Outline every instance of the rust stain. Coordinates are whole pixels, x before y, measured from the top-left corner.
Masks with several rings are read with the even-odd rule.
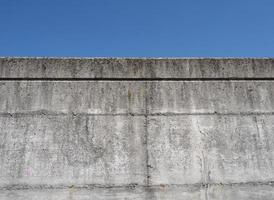
[[[132,98],[131,100],[132,96],[132,94],[130,90],[128,90],[128,102],[129,108],[128,109],[130,113],[131,111],[131,110],[132,104],[131,106],[132,102]]]
[[[131,97],[132,95],[130,90],[128,90],[128,100],[131,101]]]
[[[73,194],[75,191],[75,189],[73,185],[69,187],[69,200],[73,200]]]

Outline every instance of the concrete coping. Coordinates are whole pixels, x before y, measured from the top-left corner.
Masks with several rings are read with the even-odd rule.
[[[18,57],[2,57],[0,60],[0,79],[3,80],[23,79],[28,80],[36,79],[77,80],[124,80],[208,80],[242,80],[250,79],[269,80],[274,79],[274,58],[44,58],[40,57],[36,58]]]

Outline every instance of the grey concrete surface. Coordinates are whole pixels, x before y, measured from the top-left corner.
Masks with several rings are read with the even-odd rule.
[[[140,188],[136,187],[112,188],[78,188],[71,186],[64,189],[45,189],[9,190],[5,190],[0,193],[0,199],[9,200],[26,200],[24,199],[33,200],[76,200],[116,200],[124,199],[141,200],[145,199],[160,200],[164,200],[168,199],[173,200],[222,200],[233,200],[237,199],[244,200],[256,200],[260,199],[267,200],[273,200],[274,197],[273,186],[265,185],[252,185],[244,186],[240,185],[226,186],[219,185],[217,186],[210,186],[207,188],[196,186],[161,186],[146,188],[142,187]]]
[[[274,116],[232,116],[187,116],[149,117],[148,136],[149,160],[151,180],[151,185],[170,184],[221,183],[226,184],[245,182],[271,182],[274,178],[273,162],[274,144],[273,129],[274,131]]]
[[[5,113],[36,112],[70,113],[95,114],[145,114],[146,112],[150,114],[181,113],[225,113],[258,112],[274,112],[274,94],[273,81],[209,81],[205,82],[201,81],[163,81],[159,82],[149,81],[81,81],[2,81],[0,84],[0,112]]]
[[[1,83],[0,92],[3,94],[0,98],[0,112],[16,113],[21,112],[39,112],[71,113],[80,114],[78,113],[95,114],[123,114],[132,113],[145,114],[145,83],[141,82],[122,82],[114,81],[116,82],[84,81],[60,81],[62,82],[54,81],[3,81]]]
[[[93,59],[59,58],[0,58],[0,200],[19,200],[23,199],[40,200],[135,199],[168,199],[221,200],[274,199],[274,60],[269,58],[257,59],[201,59],[137,59],[99,58]]]
[[[1,126],[2,130],[0,143],[1,147],[0,156],[1,157],[0,186],[5,185],[7,180],[11,184],[23,183],[28,184],[96,184],[106,185],[144,184],[146,177],[145,154],[144,117],[108,116],[45,116],[9,117],[5,116],[1,118]]]
[[[196,58],[190,59],[186,58],[182,59],[177,58],[171,59],[157,59],[149,58],[145,59],[133,58],[91,58],[87,59],[75,58],[64,58],[66,59],[55,58],[0,58],[0,77],[3,78],[84,78],[234,78],[232,77],[241,78],[257,78],[274,77],[274,60],[269,58],[263,58],[259,59],[249,58],[244,59],[222,58],[217,59],[211,58]]]

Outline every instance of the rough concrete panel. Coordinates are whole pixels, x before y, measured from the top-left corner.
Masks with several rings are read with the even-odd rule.
[[[242,59],[212,59],[208,58],[182,59],[146,59],[124,58],[112,58],[108,59],[104,58],[86,59],[69,59],[47,58],[0,58],[0,77],[3,78],[236,78],[250,78],[255,77],[259,78],[274,77],[274,63],[273,59],[250,59],[246,58]]]
[[[149,117],[148,122],[148,131],[149,135],[148,146],[150,171],[150,182],[152,185],[165,184],[183,184],[206,183],[221,183],[225,184],[229,183],[252,182],[268,182],[274,179],[273,163],[274,159],[274,116],[237,116],[233,115],[219,116],[212,116],[159,116]]]
[[[48,112],[46,111],[57,113],[72,113],[103,114],[136,113],[140,114],[145,112],[145,82],[121,82],[117,81],[113,82],[103,81],[105,82],[89,81],[64,82],[38,81],[7,81],[5,82],[0,82],[0,93],[2,94],[0,97],[0,112],[5,113],[43,111]]]
[[[150,192],[152,199],[157,200],[190,200],[188,199],[195,200],[205,200],[205,188],[201,187],[202,186],[183,185],[179,186],[173,185],[163,185],[156,187],[152,187],[150,190]]]
[[[146,179],[146,149],[144,145],[145,134],[144,127],[144,117],[108,116],[48,116],[36,116],[0,117],[0,180],[0,185],[13,184],[47,184],[52,185],[61,184],[90,184],[113,185],[140,184],[143,185]]]
[[[138,200],[190,200],[205,200],[205,189],[198,186],[184,186],[180,187],[174,186],[156,186],[158,187],[145,188],[147,187],[129,188],[96,188],[88,189],[78,188],[72,187],[64,189],[60,189],[46,190],[48,189],[40,190],[21,190],[5,191],[1,194],[0,192],[0,199],[7,200],[14,199],[18,200],[25,199],[31,196],[30,200],[76,200],[74,199],[80,200],[106,200],[110,199],[113,200],[125,200],[129,199]]]
[[[170,82],[165,81],[161,82],[144,82],[130,81],[122,82],[116,81],[112,82],[106,81],[100,82],[96,81],[72,82],[30,81],[8,81],[0,83],[0,112],[4,113],[46,111],[57,113],[66,113],[107,114],[124,114],[128,113],[145,114],[147,105],[147,110],[149,114],[182,113],[217,113],[274,112],[274,82],[270,81],[214,81],[208,82],[198,81],[192,82],[182,81],[178,82],[174,81]]]
[[[205,179],[209,182],[225,183],[256,182],[270,182],[274,180],[274,172],[273,168],[274,154],[274,118],[272,114],[271,116],[241,116],[233,117],[229,116],[215,117],[206,117],[197,119],[197,125],[198,131],[202,134],[203,146],[203,152],[204,172]]]
[[[169,188],[161,187],[159,188],[147,189],[143,188],[139,189],[132,189],[128,188],[118,189],[94,189],[90,190],[86,189],[82,189],[70,188],[62,190],[46,190],[14,191],[5,191],[2,193],[0,193],[0,200],[11,200],[9,199],[23,200],[27,199],[34,200],[88,200],[126,200],[130,199],[135,200],[188,200],[204,200],[204,192],[202,192],[198,189],[178,188]]]
[[[172,117],[157,116],[153,117],[148,117],[148,158],[150,181],[150,185],[169,184],[191,184],[200,183],[202,178],[200,145],[201,145],[199,132],[192,130],[194,128],[190,118],[186,116],[180,117]]]
[[[256,200],[260,199],[267,200],[272,200],[274,197],[274,190],[273,186],[265,185],[261,185],[246,184],[242,185],[219,185],[202,187],[194,186],[168,186],[155,189],[152,190],[154,195],[155,199],[160,200],[200,200]]]
[[[125,200],[129,199],[136,200],[208,200],[256,200],[260,199],[267,200],[274,200],[274,191],[273,186],[265,185],[258,185],[248,184],[246,185],[219,185],[206,187],[192,186],[163,186],[148,188],[132,188],[128,187],[122,188],[92,188],[90,189],[76,188],[72,186],[65,189],[45,189],[41,190],[37,189],[25,190],[6,190],[0,192],[0,200],[26,200],[24,199],[32,200],[91,200]]]
[[[274,189],[273,185],[247,184],[245,185],[224,186],[213,186],[208,189],[207,194],[207,199],[214,200],[265,200],[273,200],[274,198]]]
[[[146,191],[143,189],[134,189],[134,190],[130,188],[114,189],[103,188],[99,189],[79,189],[72,187],[62,190],[55,189],[33,190],[22,190],[8,191],[0,192],[0,199],[3,200],[27,200],[25,199],[32,200],[125,200],[129,199],[136,200],[142,200],[146,199]]]
[[[150,113],[201,113],[221,113],[225,114],[229,113],[270,112],[274,112],[274,82],[270,81],[212,81],[208,82],[200,81],[176,81],[168,82],[165,81],[161,82],[148,82],[148,109]]]

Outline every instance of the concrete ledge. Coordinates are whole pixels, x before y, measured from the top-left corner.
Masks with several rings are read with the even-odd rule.
[[[98,188],[78,188],[72,185],[67,188],[34,188],[26,190],[6,190],[0,191],[0,200],[9,200],[11,199],[22,200],[28,199],[33,200],[84,200],[103,200],[101,199],[110,200],[119,200],[123,199],[142,200],[149,200],[153,199],[166,200],[203,200],[207,199],[214,200],[233,200],[237,199],[244,200],[256,199],[271,200],[274,198],[273,186],[269,185],[247,184],[241,185],[219,185],[203,187],[197,186],[168,186],[140,187],[137,186],[105,188],[104,187]]]
[[[131,58],[92,58],[88,59],[76,58],[6,58],[0,58],[0,78],[24,78],[22,79],[32,78],[43,79],[48,78],[59,79],[70,78],[79,79],[83,78],[98,79],[107,78],[134,79],[158,79],[163,78],[176,79],[196,79],[245,78],[274,78],[274,59],[268,58],[259,59],[247,58],[227,58],[229,59],[221,58],[192,58],[194,59],[164,58],[139,59]]]

